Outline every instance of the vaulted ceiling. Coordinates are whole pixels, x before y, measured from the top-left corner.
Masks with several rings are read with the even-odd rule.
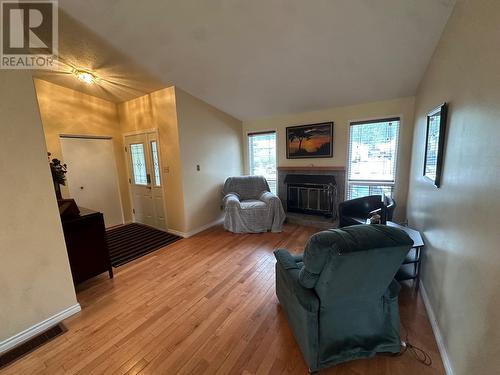
[[[453,7],[455,0],[252,0],[185,0],[113,1],[91,0],[60,0],[60,56],[72,65],[95,69],[104,80],[100,88],[86,87],[67,74],[41,74],[48,80],[118,102],[170,85],[176,85],[222,110],[242,120],[414,95]]]

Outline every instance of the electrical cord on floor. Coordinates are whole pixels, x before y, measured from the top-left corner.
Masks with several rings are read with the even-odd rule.
[[[401,341],[401,345],[403,348],[397,356],[401,356],[408,352],[418,361],[426,366],[432,366],[432,359],[430,355],[422,349],[413,345],[409,341],[408,334],[408,330],[403,324],[403,327],[406,332],[405,338]]]

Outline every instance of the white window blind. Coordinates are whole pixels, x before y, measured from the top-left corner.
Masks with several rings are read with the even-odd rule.
[[[369,195],[382,194],[392,196],[394,190],[396,175],[398,141],[400,120],[399,118],[390,118],[370,121],[354,122],[350,124],[348,169],[348,186],[347,197],[351,199]]]
[[[276,166],[276,134],[273,130],[272,132],[248,133],[249,166],[249,171],[251,175],[260,175],[265,177],[269,185],[272,192],[276,193],[276,181],[277,177]]]

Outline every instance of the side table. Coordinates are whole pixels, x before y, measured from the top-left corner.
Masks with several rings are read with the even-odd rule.
[[[397,281],[413,280],[415,290],[418,291],[420,282],[421,253],[424,243],[420,233],[417,230],[389,221],[385,225],[401,229],[406,232],[414,242],[414,243],[402,265],[395,277]]]

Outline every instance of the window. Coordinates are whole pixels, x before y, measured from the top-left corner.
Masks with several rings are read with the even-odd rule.
[[[159,165],[158,154],[157,147],[157,143],[156,141],[150,141],[152,158],[153,169],[154,181],[154,185],[158,187],[161,186],[160,174]]]
[[[249,155],[249,170],[251,175],[261,175],[265,177],[268,182],[270,189],[273,193],[276,193],[276,134],[273,130],[269,132],[251,133],[248,134]]]
[[[130,147],[131,157],[132,161],[133,173],[134,184],[139,185],[148,185],[146,167],[144,152],[144,146],[141,142],[137,144],[131,144]]]
[[[385,194],[392,197],[395,183],[398,141],[400,118],[391,118],[378,120],[358,122],[353,122],[350,124],[347,197],[352,199],[369,195]]]

